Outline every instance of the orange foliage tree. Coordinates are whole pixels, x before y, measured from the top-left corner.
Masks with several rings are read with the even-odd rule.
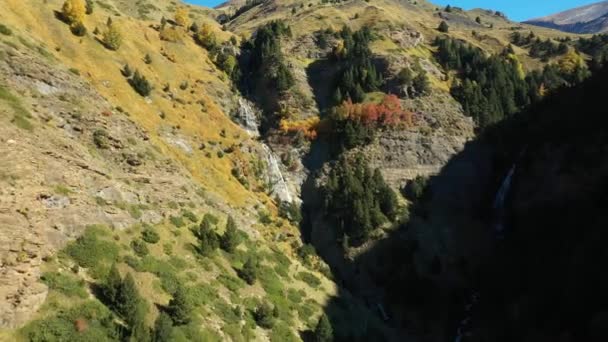
[[[303,133],[304,137],[310,140],[314,140],[317,136],[320,123],[320,119],[317,117],[312,117],[302,120],[290,121],[283,119],[280,123],[280,130],[285,133],[295,133],[299,132]]]
[[[335,109],[335,115],[337,119],[342,120],[348,119],[359,122],[368,127],[375,127],[377,128],[402,126],[411,127],[413,124],[413,113],[403,109],[397,96],[393,95],[386,95],[380,103],[365,103],[355,104],[349,99]]]

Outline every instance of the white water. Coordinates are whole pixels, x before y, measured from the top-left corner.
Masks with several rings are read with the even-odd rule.
[[[259,123],[258,118],[254,109],[251,103],[243,98],[239,98],[238,103],[237,115],[236,115],[235,119],[250,135],[256,137],[260,135],[258,129]]]
[[[292,203],[293,197],[285,180],[280,169],[279,164],[276,157],[269,147],[265,144],[261,144],[266,154],[266,161],[268,168],[268,181],[271,186],[272,191],[271,194],[278,197],[281,201],[286,202]]]

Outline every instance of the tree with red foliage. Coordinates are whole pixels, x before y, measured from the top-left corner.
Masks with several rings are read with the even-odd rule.
[[[368,127],[376,128],[393,127],[402,125],[409,127],[413,125],[413,113],[403,109],[397,96],[393,95],[386,95],[380,103],[371,103],[355,104],[350,99],[346,101],[340,106],[335,109],[335,119],[342,120],[352,120],[362,124]]]

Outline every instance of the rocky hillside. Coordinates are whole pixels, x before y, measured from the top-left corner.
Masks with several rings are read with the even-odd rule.
[[[500,67],[518,75],[508,82],[530,85],[530,95],[551,90],[550,85],[525,77],[549,64],[561,70],[583,58],[579,55],[538,58],[527,44],[510,45],[513,33],[524,30],[546,40],[577,36],[513,22],[493,11],[439,8],[425,1],[359,0],[320,3],[291,0],[229,2],[213,10],[170,1],[0,0],[0,161],[0,340],[14,341],[146,339],[166,328],[174,340],[291,341],[309,337],[328,314],[337,340],[367,340],[381,336],[383,340],[445,339],[446,314],[433,316],[416,308],[399,309],[374,262],[383,256],[370,253],[394,236],[419,236],[420,249],[410,266],[424,270],[433,256],[452,261],[464,254],[475,257],[464,238],[446,242],[465,220],[448,209],[432,219],[407,223],[417,204],[401,192],[413,180],[440,174],[437,184],[445,184],[434,203],[458,202],[453,195],[474,192],[478,202],[485,195],[478,183],[490,183],[486,151],[454,161],[482,128],[456,90],[464,80],[464,61],[453,66],[441,58],[437,39],[451,38],[481,52],[475,62],[500,55]],[[361,159],[362,192],[373,183],[376,191],[365,198],[375,207],[356,205],[368,218],[361,236],[371,239],[349,245],[349,234],[335,228],[339,225],[327,210],[329,177],[341,178],[336,164]],[[119,305],[112,294],[129,292],[134,306]],[[449,273],[434,280],[462,281]],[[450,29],[437,29],[443,21]],[[399,229],[412,226],[406,235]]]
[[[608,31],[608,1],[604,1],[593,4],[579,7],[545,17],[532,19],[525,21],[525,23],[559,30],[569,32],[582,34],[601,33]]]

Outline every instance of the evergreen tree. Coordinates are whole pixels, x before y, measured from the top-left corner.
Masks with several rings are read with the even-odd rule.
[[[179,325],[188,324],[191,320],[191,316],[193,311],[193,307],[191,303],[187,297],[185,289],[181,286],[178,286],[173,296],[168,305],[167,310],[172,319],[175,324]]]
[[[421,95],[425,95],[429,93],[430,91],[430,83],[427,75],[425,71],[421,71],[414,78],[412,82],[412,85],[416,92]]]
[[[161,312],[157,318],[154,325],[154,333],[152,338],[153,342],[172,342],[173,322],[171,317],[164,312]]]
[[[233,216],[228,216],[228,218],[225,231],[221,238],[220,242],[221,248],[227,252],[232,253],[240,243],[240,238],[237,227],[236,228],[236,223],[232,217]]]
[[[136,70],[132,78],[128,80],[129,83],[138,94],[145,97],[146,96],[150,95],[150,94],[152,90],[152,86],[146,78]]]
[[[250,285],[253,285],[257,279],[258,265],[257,261],[252,257],[249,257],[248,259],[243,266],[238,275]]]
[[[448,33],[449,31],[449,26],[446,21],[442,21],[439,25],[438,27],[438,31],[445,33]]]
[[[254,312],[254,317],[256,322],[259,326],[263,328],[268,329],[272,328],[274,324],[276,319],[273,315],[273,309],[271,305],[267,303],[262,303],[264,304],[259,305]]]
[[[482,22],[480,17],[478,15],[475,20],[477,22],[475,23],[481,24]]]
[[[219,237],[214,228],[211,217],[207,215],[205,215],[198,229],[195,233],[196,236],[199,240],[199,252],[204,256],[211,256],[219,246]]]
[[[140,306],[142,300],[140,296],[133,277],[129,272],[121,284],[120,290],[117,294],[116,298],[117,298],[116,302],[117,306],[119,312],[126,321],[129,321],[137,317],[140,312],[139,304]]]
[[[327,316],[324,312],[319,319],[315,328],[314,333],[314,342],[333,342],[333,329]]]
[[[112,264],[108,275],[105,283],[103,287],[103,294],[108,303],[110,307],[117,308],[118,304],[119,292],[121,291],[122,285],[123,280],[116,266],[116,264]]]

